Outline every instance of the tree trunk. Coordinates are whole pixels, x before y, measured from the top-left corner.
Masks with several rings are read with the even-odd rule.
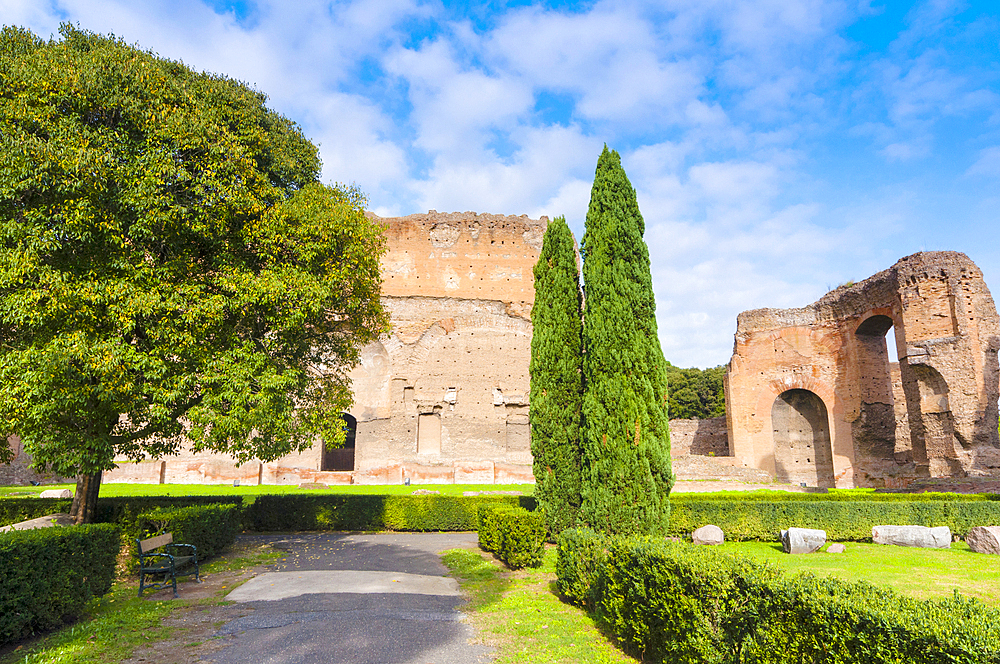
[[[84,474],[77,477],[76,490],[73,501],[70,515],[77,525],[93,523],[96,512],[97,501],[103,473],[99,472],[95,474]]]

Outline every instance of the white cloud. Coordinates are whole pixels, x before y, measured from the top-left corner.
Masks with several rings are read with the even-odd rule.
[[[978,159],[966,172],[967,175],[982,176],[995,178],[1000,177],[1000,146],[993,146],[982,150]]]
[[[425,0],[261,1],[248,21],[217,13],[198,0],[0,0],[3,21],[26,25],[46,38],[65,19],[97,32],[109,32],[192,66],[245,80],[268,94],[273,107],[299,122],[321,149],[325,179],[359,183],[381,216],[431,209],[565,216],[580,238],[595,164],[603,143],[620,150],[645,218],[658,303],[660,334],[668,359],[683,366],[720,364],[730,356],[736,314],[747,308],[804,306],[838,282],[866,277],[937,236],[926,229],[939,227],[927,205],[942,201],[921,182],[998,176],[1000,148],[968,149],[957,167],[941,164],[942,123],[960,126],[963,144],[995,147],[999,103],[993,66],[985,54],[953,58],[962,45],[956,3],[928,2],[918,5],[893,44],[861,57],[842,29],[871,8],[849,0],[603,0],[575,12],[528,6],[492,16],[486,29],[471,19],[445,17],[461,10]],[[978,223],[978,245],[996,244],[995,197],[979,194],[965,220],[949,218],[949,225]],[[556,120],[535,109],[542,95],[557,98]]]

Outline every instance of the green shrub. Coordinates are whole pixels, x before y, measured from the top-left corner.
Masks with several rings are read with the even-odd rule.
[[[477,512],[480,505],[500,503],[534,508],[534,498],[526,496],[482,496],[468,497],[429,495],[417,496],[315,494],[260,495],[246,510],[246,527],[259,531],[344,530],[445,531],[472,531],[478,528]]]
[[[205,561],[221,552],[233,543],[241,529],[241,514],[239,506],[231,504],[183,506],[181,507],[158,508],[140,515],[137,521],[143,537],[167,532],[172,533],[174,543],[193,544],[197,550],[199,562]]]
[[[102,596],[110,590],[115,572],[116,559],[120,549],[120,530],[112,525],[102,524],[76,527],[57,527],[0,533],[0,643],[11,642],[60,625],[79,616],[92,598]]]
[[[41,498],[33,496],[17,497],[0,497],[0,527],[29,520],[56,513],[69,513],[72,503],[72,499],[46,498]]]
[[[593,609],[593,593],[605,556],[605,537],[588,528],[571,528],[563,531],[557,539],[557,550],[556,571],[557,575],[556,588],[561,597],[565,600],[588,609]]]
[[[599,620],[632,652],[648,662],[688,662],[780,664],[838,664],[847,662],[936,664],[1000,662],[1000,611],[957,595],[945,601],[917,601],[868,584],[807,576],[787,577],[772,567],[702,547],[645,538],[612,538],[592,589]]]
[[[710,498],[702,500],[686,498],[680,499],[672,498],[670,533],[685,537],[698,527],[708,524],[718,525],[730,541],[752,540],[777,541],[780,530],[793,526],[826,530],[828,541],[861,541],[870,539],[872,526],[888,524],[904,524],[929,526],[949,526],[953,532],[963,534],[976,525],[1000,525],[1000,502],[992,500],[949,500],[927,499],[897,500],[790,500],[770,501]]]
[[[539,566],[547,532],[542,512],[530,512],[523,508],[508,504],[495,504],[480,506],[478,527],[479,547],[493,553],[512,569]]]
[[[763,502],[842,501],[884,502],[916,502],[935,501],[972,502],[1000,500],[1000,494],[985,493],[975,494],[965,494],[938,492],[912,493],[878,493],[875,489],[865,488],[856,489],[831,489],[821,492],[795,492],[779,490],[763,489],[752,491],[725,491],[697,493],[671,493],[671,502],[701,502],[717,500],[726,501],[738,500],[742,502],[759,501]]]

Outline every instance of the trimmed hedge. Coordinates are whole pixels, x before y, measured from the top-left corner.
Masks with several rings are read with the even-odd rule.
[[[243,505],[243,496],[126,496],[99,498],[95,514],[95,523],[115,523],[121,525],[127,532],[138,534],[136,522],[139,515],[154,508],[183,507],[194,505],[219,504]],[[41,498],[32,496],[0,497],[0,526],[8,525],[58,512],[69,513],[73,499]]]
[[[72,499],[49,498],[41,498],[32,496],[24,497],[0,497],[0,527],[29,520],[55,513],[69,513],[72,503]]]
[[[282,495],[260,495],[246,510],[245,522],[249,529],[261,531],[355,530],[364,531],[382,530],[405,531],[472,531],[478,528],[478,508],[485,504],[500,503],[535,508],[534,498],[526,496],[487,496],[465,497],[429,495],[415,496],[319,494],[315,495],[286,494]]]
[[[238,505],[230,504],[198,505],[186,507],[173,507],[157,509],[142,514],[136,519],[143,538],[157,534],[171,532],[175,543],[192,544],[197,550],[199,562],[203,562],[220,553],[234,542],[241,529],[242,514]]]
[[[918,601],[866,583],[849,583],[829,578],[784,575],[775,568],[701,547],[644,538],[614,538],[606,546],[594,535],[590,544],[599,552],[598,572],[590,588],[580,593],[586,580],[580,566],[561,564],[567,575],[557,582],[577,596],[592,596],[599,620],[619,639],[626,649],[648,662],[688,662],[780,664],[840,664],[845,662],[939,664],[950,663],[979,664],[1000,662],[1000,611],[958,595],[942,601]],[[580,548],[586,534],[576,531],[566,535],[579,541],[565,547],[566,553]]]
[[[479,510],[478,534],[480,547],[493,553],[511,569],[519,569],[525,567],[536,567],[540,565],[547,532],[544,516],[541,512],[530,512],[523,508],[506,504],[481,506]]]
[[[959,502],[1000,501],[1000,494],[983,493],[977,494],[966,494],[939,492],[911,493],[879,493],[872,489],[831,489],[820,492],[794,492],[779,490],[760,489],[753,491],[732,491],[677,493],[671,493],[671,502],[700,502],[716,500],[729,501],[733,500],[771,502],[798,501],[825,501],[903,502],[946,501]]]
[[[870,541],[872,526],[887,524],[906,524],[932,527],[949,526],[954,533],[965,535],[974,526],[1000,525],[1000,500],[895,500],[891,501],[787,500],[771,502],[734,499],[713,499],[705,500],[672,498],[670,535],[687,536],[701,525],[714,524],[723,530],[727,539],[733,541],[749,540],[778,541],[780,531],[791,526],[826,530],[828,541]]]
[[[110,590],[115,573],[116,558],[120,550],[121,535],[118,527],[108,524],[64,528],[58,527],[0,533],[0,643],[15,641],[58,626],[81,615],[90,599],[106,594]]]
[[[605,559],[606,540],[603,535],[588,528],[571,528],[563,531],[557,538],[556,588],[562,598],[574,604],[592,610],[594,606],[594,591],[600,571]]]

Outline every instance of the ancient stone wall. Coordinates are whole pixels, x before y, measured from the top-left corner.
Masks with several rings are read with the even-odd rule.
[[[7,441],[8,448],[14,452],[14,459],[9,463],[0,465],[0,486],[21,485],[27,485],[33,482],[43,484],[64,482],[64,479],[51,473],[39,473],[30,467],[31,457],[23,450],[20,438],[12,435]]]
[[[106,474],[105,481],[288,483],[374,483],[429,482],[500,483],[533,481],[528,420],[529,365],[531,332],[530,313],[534,299],[533,272],[548,219],[470,213],[430,213],[375,220],[385,223],[388,251],[382,262],[383,303],[390,314],[392,333],[363,349],[361,364],[351,373],[356,401],[349,414],[353,420],[353,450],[324,451],[321,442],[305,452],[270,463],[248,463],[238,469],[227,456],[183,453],[179,456],[137,464],[121,463],[121,468]]]
[[[901,486],[916,477],[991,475],[1000,472],[1000,442],[997,435],[998,351],[1000,347],[1000,322],[991,296],[978,268],[963,254],[952,252],[923,252],[901,259],[892,267],[861,282],[836,289],[808,307],[784,310],[762,309],[745,312],[738,317],[734,351],[726,376],[727,415],[732,453],[748,465],[768,471],[781,480],[813,486]],[[888,357],[885,336],[891,329],[899,352],[898,364]]]
[[[708,419],[674,419],[669,422],[670,429],[671,457],[678,457],[694,455],[705,456],[730,457],[726,417]]]

